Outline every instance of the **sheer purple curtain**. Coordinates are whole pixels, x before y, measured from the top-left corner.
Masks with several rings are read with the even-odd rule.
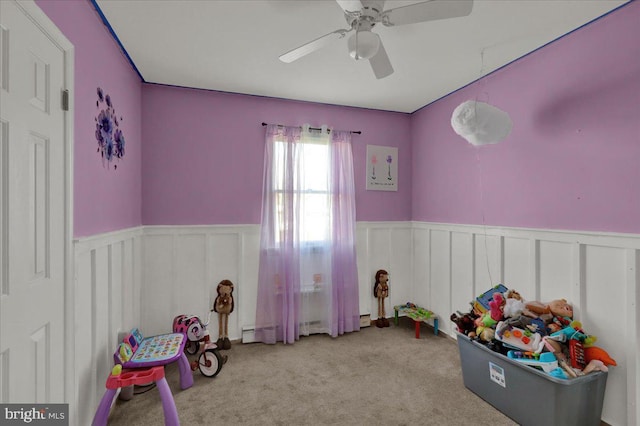
[[[300,299],[299,228],[297,199],[294,195],[294,178],[296,170],[294,162],[300,143],[301,129],[297,127],[285,127],[274,125],[267,125],[264,158],[263,191],[260,252],[255,336],[256,340],[266,343],[274,343],[278,341],[292,343],[299,338]],[[280,229],[279,220],[284,222],[284,229]],[[280,177],[276,170],[284,172]]]
[[[349,132],[332,131],[329,139],[324,131],[314,135],[297,127],[287,127],[268,125],[266,133],[264,169],[263,202],[255,336],[257,340],[266,343],[284,342],[293,343],[302,335],[319,332],[337,336],[344,333],[359,330],[359,305],[355,242],[355,192],[353,178],[353,163]],[[309,175],[309,169],[322,171],[323,176]],[[318,205],[322,206],[324,219],[318,219]],[[327,162],[325,166],[317,166],[320,161]],[[317,232],[325,226],[327,231]]]
[[[331,251],[331,264],[333,311],[330,335],[335,336],[360,329],[359,300],[355,239],[355,225],[356,221],[354,176],[351,143],[351,133],[343,131],[333,131],[330,147],[330,182],[332,226]]]

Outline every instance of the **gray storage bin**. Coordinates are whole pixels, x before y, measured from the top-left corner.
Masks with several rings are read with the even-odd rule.
[[[466,387],[503,413],[521,425],[544,426],[577,426],[600,425],[607,376],[607,372],[596,372],[573,379],[562,379],[554,377],[537,369],[520,363],[489,349],[480,343],[471,340],[465,335],[458,333],[457,337],[464,383]]]

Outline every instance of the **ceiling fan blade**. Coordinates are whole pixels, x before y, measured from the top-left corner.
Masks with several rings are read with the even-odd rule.
[[[369,59],[370,64],[375,75],[377,79],[381,79],[390,75],[394,72],[394,70],[390,62],[389,58],[383,45],[381,40],[377,53],[373,57]]]
[[[362,10],[363,6],[361,1],[359,0],[336,0],[336,1],[343,10],[348,13],[351,12],[358,12]]]
[[[292,50],[280,56],[279,59],[283,62],[290,63],[329,44],[335,40],[342,39],[350,30],[340,29],[322,36],[314,40]]]
[[[470,14],[473,8],[473,0],[432,0],[424,2],[388,10],[382,13],[380,20],[385,26],[393,26],[409,24],[428,21],[438,20],[466,16]]]

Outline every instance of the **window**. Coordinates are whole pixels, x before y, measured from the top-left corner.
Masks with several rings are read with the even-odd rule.
[[[312,246],[329,238],[330,226],[329,155],[329,137],[324,131],[310,134],[305,133],[300,142],[296,145],[292,152],[287,152],[288,143],[275,141],[274,148],[273,187],[274,205],[276,209],[276,237],[279,241],[284,234],[286,223],[291,223],[284,218],[287,203],[292,203],[294,211],[299,211],[298,231],[300,235],[300,242],[305,245]],[[287,155],[293,155],[293,162],[286,162]],[[285,164],[294,164],[291,170],[285,170]]]
[[[342,131],[327,132],[326,127],[320,131],[309,132],[308,126],[296,127],[268,125],[266,130],[260,253],[260,263],[258,277],[258,302],[256,306],[256,339],[268,343],[279,341],[292,343],[301,335],[320,332],[334,336],[358,329],[360,321],[354,234],[355,220],[355,196],[350,133]],[[336,296],[340,303],[333,303]]]

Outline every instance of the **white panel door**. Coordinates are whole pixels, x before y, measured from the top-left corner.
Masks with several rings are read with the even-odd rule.
[[[64,53],[14,1],[0,0],[0,102],[0,187],[2,202],[0,209],[1,244],[0,367],[0,398],[2,402],[31,403],[64,402],[64,375],[64,306],[65,218],[65,136],[64,113],[61,108],[61,94],[64,87]]]

